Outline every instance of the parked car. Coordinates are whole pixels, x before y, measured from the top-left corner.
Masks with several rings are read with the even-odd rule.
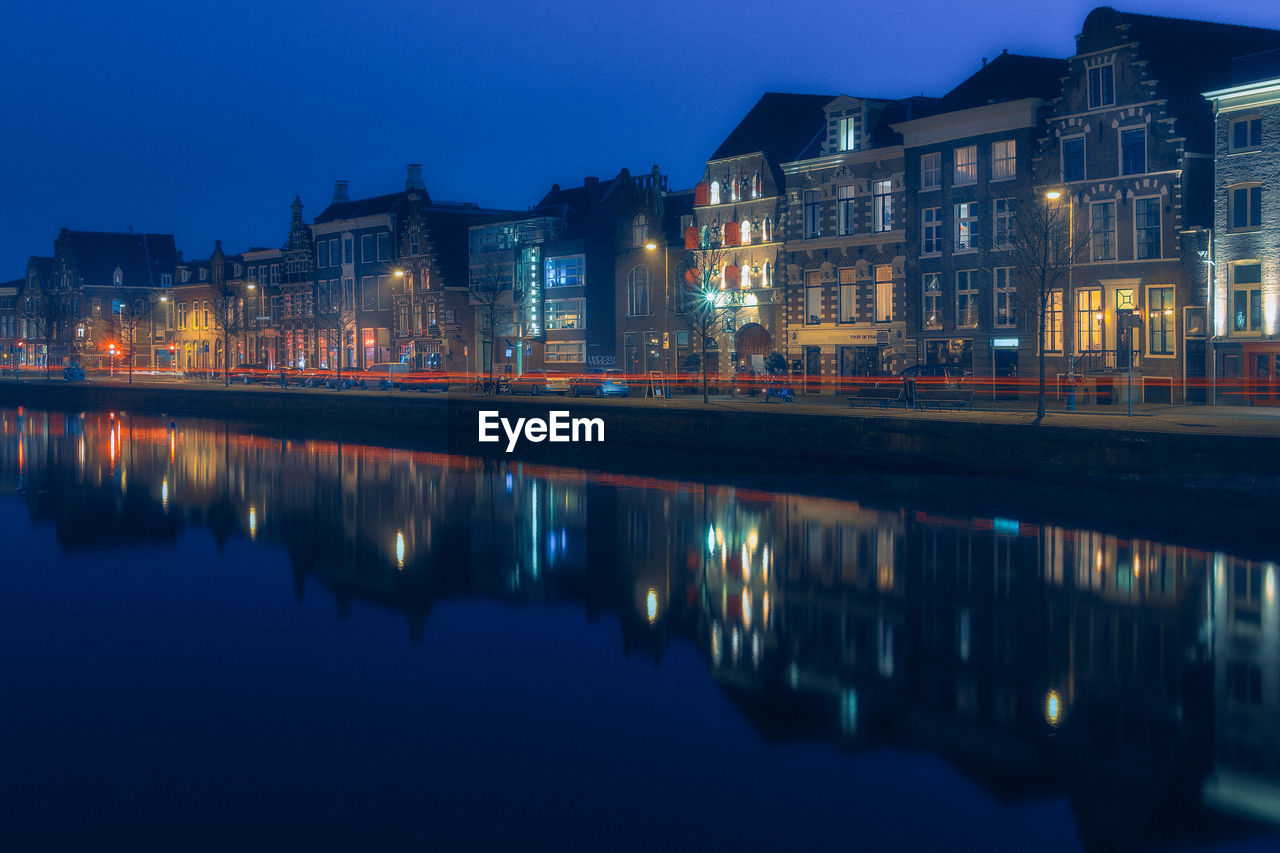
[[[512,393],[526,393],[536,396],[542,394],[567,394],[570,389],[570,380],[567,375],[559,371],[539,369],[526,371],[511,382]]]
[[[573,379],[570,385],[570,392],[572,396],[577,397],[585,394],[597,397],[614,396],[627,397],[629,393],[629,387],[624,372],[619,369],[591,368]]]
[[[229,382],[247,385],[257,383],[263,383],[275,381],[279,382],[279,373],[271,370],[270,366],[265,363],[245,363],[232,368],[229,372]]]
[[[902,369],[898,374],[899,379],[905,380],[909,379],[918,381],[921,386],[947,386],[958,385],[961,380],[969,376],[969,371],[962,369],[955,365],[922,365],[918,364]]]
[[[369,364],[359,377],[359,383],[362,388],[369,387],[375,387],[381,390],[404,389],[410,385],[412,368],[408,364],[397,362]]]

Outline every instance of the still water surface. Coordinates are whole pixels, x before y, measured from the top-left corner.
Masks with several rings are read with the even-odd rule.
[[[791,492],[619,475],[328,441],[279,438],[260,428],[109,413],[0,412],[0,847],[6,850],[785,849],[1273,849],[1280,839],[1280,641],[1275,555],[1252,546],[1240,555],[1198,546],[1195,530],[1178,529],[1160,541],[1093,527],[937,512],[925,501],[817,497]]]

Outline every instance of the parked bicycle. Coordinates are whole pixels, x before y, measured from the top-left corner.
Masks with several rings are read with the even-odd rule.
[[[478,379],[470,385],[470,391],[474,394],[482,394],[486,397],[491,397],[497,394],[511,394],[511,388],[510,383],[506,376],[500,376],[490,379],[491,378]]]

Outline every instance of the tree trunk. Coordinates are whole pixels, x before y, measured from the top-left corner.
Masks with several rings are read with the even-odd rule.
[[[709,398],[707,376],[707,352],[706,337],[704,333],[702,337],[702,349],[700,363],[700,368],[702,385],[703,399],[704,404],[709,404]]]
[[[227,331],[224,327],[223,344],[224,344],[223,353],[223,361],[224,387],[229,387],[229,336]]]
[[[1046,319],[1047,299],[1048,295],[1045,286],[1045,282],[1042,281],[1039,295],[1040,299],[1038,326],[1039,353],[1038,358],[1038,374],[1037,413],[1033,423],[1038,425],[1043,419],[1045,414],[1046,380],[1045,327]]]

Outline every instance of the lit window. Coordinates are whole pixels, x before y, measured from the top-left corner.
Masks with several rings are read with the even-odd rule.
[[[977,249],[978,213],[977,203],[972,202],[964,202],[956,205],[956,238],[955,251]]]
[[[838,151],[858,151],[858,138],[859,120],[858,116],[839,118],[838,125]]]
[[[854,193],[854,188],[851,184],[837,188],[837,220],[838,234],[842,236],[850,235],[855,232],[856,214],[856,203]]]
[[[550,258],[546,259],[544,266],[544,284],[545,288],[580,286],[584,285],[584,255]]]
[[[1169,286],[1148,287],[1148,352],[1153,355],[1174,355],[1174,348],[1176,322],[1173,287]]]
[[[545,329],[550,330],[564,330],[581,329],[585,327],[584,315],[585,311],[585,299],[569,299],[565,300],[545,300]],[[637,269],[646,269],[642,267]]]
[[[922,276],[923,308],[923,325],[925,329],[942,329],[942,320],[940,312],[941,298],[940,273],[926,273]]]
[[[967,146],[954,149],[954,166],[953,185],[966,185],[976,183],[977,179],[977,146]]]
[[[839,272],[840,280],[840,322],[853,323],[857,321],[856,287],[856,271],[852,268],[841,268]]]
[[[546,346],[544,359],[546,363],[581,363],[585,361],[585,342],[562,342],[558,343],[547,343]]]
[[[1057,289],[1049,291],[1046,307],[1044,347],[1044,352],[1061,352],[1063,347],[1063,290]]]
[[[877,265],[875,269],[875,316],[876,322],[891,322],[894,318],[893,293],[893,274],[891,265]]]
[[[873,231],[879,232],[890,231],[894,228],[893,213],[892,184],[889,180],[873,182]]]
[[[822,289],[819,279],[819,274],[817,270],[807,270],[805,274],[805,324],[820,324],[822,315]]]
[[[1014,140],[1003,140],[992,143],[992,179],[996,180],[1012,178],[1016,176],[1016,146]]]
[[[718,181],[712,181],[710,189],[710,204],[720,204],[720,185]]]
[[[1103,330],[1102,291],[1098,288],[1088,288],[1077,291],[1076,296],[1077,305],[1076,330],[1076,352],[1098,351],[1103,349]]]

